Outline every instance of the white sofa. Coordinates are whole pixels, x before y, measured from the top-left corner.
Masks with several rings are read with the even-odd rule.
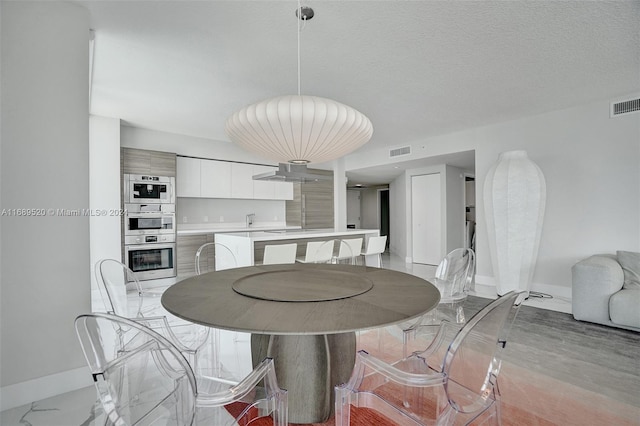
[[[629,266],[630,263],[637,263],[640,268],[640,253],[624,252],[619,252],[615,255],[594,255],[575,264],[572,268],[572,312],[575,319],[585,321],[637,331],[640,331],[640,283],[638,279],[640,270]],[[624,269],[619,260],[625,265]]]

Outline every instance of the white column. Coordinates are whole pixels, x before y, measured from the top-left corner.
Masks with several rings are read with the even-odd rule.
[[[57,2],[0,2],[2,110],[1,196],[3,209],[29,211],[31,216],[2,215],[2,265],[0,269],[1,305],[0,311],[1,409],[6,409],[90,385],[91,381],[73,326],[75,316],[90,311],[89,216],[75,215],[76,211],[89,208],[89,14],[86,8],[73,3]]]
[[[333,161],[334,170],[333,168],[334,175],[334,227],[338,230],[345,230],[347,225],[347,183],[344,158],[341,158]]]
[[[90,184],[90,212],[101,212],[106,211],[108,215],[91,215],[90,220],[90,264],[92,271],[99,260],[107,258],[121,260],[121,217],[116,213],[120,208],[121,177],[120,162],[120,119],[95,116],[91,116],[89,123],[89,140],[90,148],[89,152]],[[91,274],[92,289],[96,289],[95,274]]]

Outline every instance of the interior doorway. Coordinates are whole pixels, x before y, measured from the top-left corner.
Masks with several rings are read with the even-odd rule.
[[[379,190],[380,210],[380,236],[387,236],[386,245],[386,249],[388,249],[390,242],[390,219],[389,196],[389,189]]]
[[[347,228],[360,229],[361,227],[361,199],[359,190],[355,190],[347,189]]]

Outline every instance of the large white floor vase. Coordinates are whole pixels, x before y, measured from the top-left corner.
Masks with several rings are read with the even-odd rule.
[[[528,158],[526,151],[516,150],[501,153],[497,162],[488,171],[484,185],[484,203],[489,245],[498,296],[513,290],[529,292],[536,263],[546,201],[546,183],[541,169]]]

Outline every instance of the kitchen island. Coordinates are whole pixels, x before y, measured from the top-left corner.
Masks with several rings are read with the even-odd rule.
[[[297,251],[297,257],[304,256],[306,251],[306,243],[310,241],[322,241],[363,237],[363,244],[362,248],[366,247],[366,242],[370,237],[379,235],[379,229],[355,229],[339,230],[331,229],[302,229],[244,232],[215,234],[215,242],[221,243],[230,248],[236,257],[237,266],[252,266],[262,261],[265,245],[289,244],[294,242],[298,244]],[[380,266],[378,256],[370,256],[365,259],[368,266]]]
[[[284,223],[262,222],[253,223],[250,227],[243,223],[234,222],[236,223],[223,223],[178,224],[177,231],[177,272],[178,280],[187,278],[195,274],[194,258],[199,247],[206,243],[214,242],[214,235],[218,233],[235,232],[267,231],[286,230],[301,230],[300,226],[288,226]]]

